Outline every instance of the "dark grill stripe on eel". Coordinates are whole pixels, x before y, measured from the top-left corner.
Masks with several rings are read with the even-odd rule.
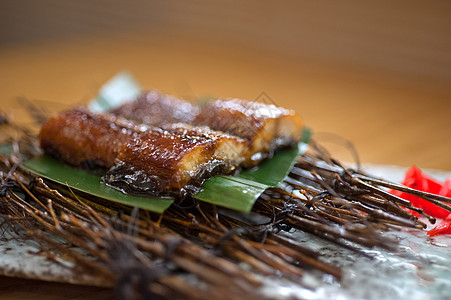
[[[233,173],[242,161],[242,152],[246,143],[238,138],[203,128],[196,128],[179,124],[168,125],[166,129],[143,125],[138,125],[119,117],[109,114],[98,114],[92,113],[83,108],[77,108],[72,110],[62,112],[58,115],[49,119],[43,126],[39,135],[41,146],[45,153],[52,155],[71,165],[81,167],[93,167],[88,162],[95,162],[96,166],[110,168],[103,178],[106,184],[128,193],[150,195],[169,195],[184,196],[198,191],[204,180],[216,174],[228,174]],[[233,148],[232,152],[224,151]]]

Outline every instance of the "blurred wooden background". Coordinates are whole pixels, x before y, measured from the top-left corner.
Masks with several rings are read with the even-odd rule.
[[[350,156],[321,132],[334,133],[353,141],[363,162],[403,165],[451,170],[451,1],[336,1],[332,2],[306,1],[184,1],[54,0],[28,1],[0,0],[0,108],[19,120],[28,122],[16,97],[24,96],[52,110],[88,102],[104,82],[121,70],[130,70],[144,87],[155,88],[193,100],[205,96],[239,97],[252,100],[264,90],[278,105],[295,108],[321,140],[343,159],[350,160]],[[32,299],[41,293],[48,299],[60,299],[63,289],[58,285],[6,280],[0,278],[0,298],[16,297]],[[69,298],[95,296],[94,291],[63,286]]]
[[[1,0],[0,5],[0,43],[6,45],[21,42],[68,39],[79,36],[96,36],[114,32],[146,31],[147,35],[172,33],[178,35],[196,36],[203,38],[205,42],[215,43],[219,41],[246,44],[258,49],[273,50],[281,55],[289,54],[308,59],[330,60],[364,67],[407,73],[420,76],[428,76],[437,80],[451,80],[450,37],[450,23],[451,4],[447,1],[435,1],[429,4],[422,1],[344,1],[334,2],[300,1],[286,1],[282,4],[278,1],[210,1],[200,0],[190,1],[136,0],[132,2],[117,0],[72,1],[68,0]]]

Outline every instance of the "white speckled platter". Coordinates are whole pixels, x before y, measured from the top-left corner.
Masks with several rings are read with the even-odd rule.
[[[21,238],[17,238],[14,233],[7,231],[0,240],[0,275],[15,277],[20,277],[32,279],[38,279],[46,281],[63,282],[68,283],[101,286],[106,285],[103,281],[84,274],[75,273],[70,269],[72,262],[61,260],[57,262],[50,261],[39,254],[39,249],[37,243],[31,240],[25,240]]]

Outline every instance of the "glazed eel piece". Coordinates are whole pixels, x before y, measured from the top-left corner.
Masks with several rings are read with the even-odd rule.
[[[195,126],[204,126],[242,138],[247,142],[247,147],[243,154],[244,158],[242,165],[246,167],[254,167],[263,159],[272,156],[277,149],[292,145],[299,141],[302,130],[302,122],[293,110],[289,110],[270,104],[234,99],[217,100],[208,103],[200,108],[182,100],[157,92],[152,91],[141,95],[135,101],[127,103],[112,111],[116,115],[145,124],[156,125],[164,119],[164,124],[179,122],[188,123]]]
[[[245,146],[245,142],[235,137],[204,128],[198,128],[176,124],[168,125],[165,129],[143,125],[138,125],[122,118],[109,114],[98,114],[90,112],[84,108],[76,108],[61,113],[49,119],[43,126],[39,135],[41,147],[45,152],[71,165],[84,168],[100,167],[108,169],[103,179],[105,183],[124,192],[135,194],[184,196],[188,194],[197,192],[205,179],[217,174],[232,174],[242,162],[242,152]]]
[[[204,125],[208,126],[212,129],[222,131],[242,138],[247,141],[247,150],[244,155],[245,159],[244,164],[247,167],[252,167],[258,164],[262,160],[272,156],[277,149],[293,145],[299,141],[302,133],[302,123],[300,117],[296,115],[294,111],[285,109],[274,105],[237,99],[215,100],[204,105],[191,123],[195,125]]]
[[[170,195],[181,197],[198,192],[206,179],[219,174],[230,174],[234,173],[243,160],[242,153],[245,148],[245,142],[235,137],[223,134],[209,129],[193,128],[180,124],[173,124],[162,129],[156,128],[148,131],[123,146],[119,153],[114,166],[108,170],[103,180],[109,185],[117,188],[124,192],[133,194]]]

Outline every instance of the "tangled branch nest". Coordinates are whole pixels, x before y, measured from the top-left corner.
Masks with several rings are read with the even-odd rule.
[[[188,299],[262,299],[258,287],[263,284],[262,278],[266,276],[282,277],[302,284],[303,275],[313,269],[328,274],[340,281],[342,270],[323,261],[320,253],[300,243],[290,236],[279,234],[283,231],[297,230],[306,232],[352,251],[357,255],[367,255],[361,250],[376,247],[396,251],[398,243],[381,232],[406,228],[425,228],[424,224],[404,208],[418,212],[434,223],[435,220],[414,207],[410,203],[387,192],[386,188],[398,189],[423,197],[434,203],[441,199],[345,168],[319,145],[312,141],[309,151],[298,159],[290,174],[279,187],[265,191],[257,201],[251,213],[245,214],[192,200],[182,205],[173,205],[162,215],[105,202],[95,197],[34,176],[21,167],[21,162],[40,153],[36,137],[26,128],[16,125],[1,114],[0,130],[3,137],[1,144],[11,150],[9,154],[0,153],[0,211],[3,230],[14,230],[18,234],[38,242],[44,255],[53,262],[63,259],[74,263],[73,271],[91,275],[103,284],[114,287],[119,298],[136,299],[160,298],[165,299],[181,298]]]

